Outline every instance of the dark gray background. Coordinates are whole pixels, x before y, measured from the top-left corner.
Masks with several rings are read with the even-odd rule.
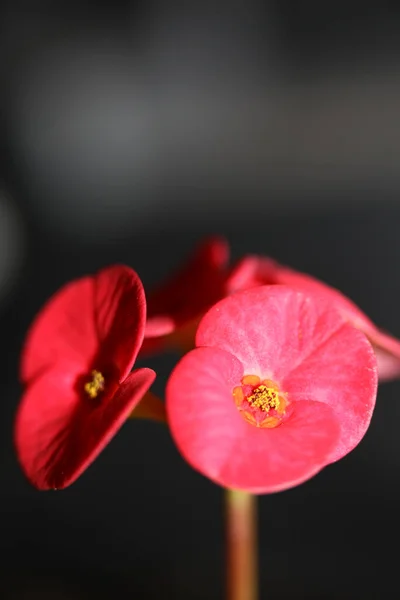
[[[18,357],[26,328],[45,299],[67,280],[119,260],[135,267],[148,287],[169,273],[207,232],[227,234],[235,258],[248,251],[264,253],[327,280],[347,293],[379,324],[400,337],[399,218],[400,165],[398,5],[382,2],[218,2],[168,3],[4,1],[0,13],[0,347],[1,351],[0,592],[5,599],[223,598],[223,498],[221,490],[193,471],[180,458],[166,429],[148,422],[128,423],[90,469],[67,491],[40,494],[27,485],[16,463],[12,447],[12,419],[20,394],[17,378]],[[381,385],[373,422],[363,442],[352,454],[295,490],[260,498],[260,557],[262,598],[348,599],[392,598],[398,595],[398,552],[400,489],[400,446],[397,418],[400,414],[400,382]],[[159,374],[158,389],[162,390],[174,357],[152,361]]]

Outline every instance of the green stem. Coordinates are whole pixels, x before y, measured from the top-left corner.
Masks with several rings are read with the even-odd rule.
[[[225,490],[226,508],[226,533],[227,555],[226,559],[227,577],[227,600],[258,600],[258,559],[257,536],[257,497],[246,492],[231,490]]]

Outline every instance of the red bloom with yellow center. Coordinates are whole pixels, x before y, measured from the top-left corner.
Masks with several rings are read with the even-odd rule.
[[[343,457],[359,443],[368,428],[376,400],[377,376],[375,355],[365,335],[351,325],[329,304],[313,294],[305,294],[284,286],[263,286],[234,294],[218,303],[204,316],[197,331],[196,348],[183,357],[172,373],[167,386],[167,414],[172,434],[181,453],[192,466],[215,482],[225,487],[259,493],[270,493],[290,488],[310,478],[327,465]]]
[[[375,351],[378,364],[378,374],[381,381],[393,379],[400,376],[400,341],[377,327],[354,303],[339,291],[311,276],[284,266],[269,258],[260,256],[248,256],[241,260],[232,271],[227,284],[228,293],[251,288],[260,285],[270,285],[277,284],[290,286],[306,293],[311,292],[335,304],[336,307],[349,322],[367,335]]]
[[[143,340],[146,318],[146,307],[144,291],[140,279],[134,271],[124,265],[104,269],[93,276],[87,276],[67,284],[52,297],[35,320],[25,342],[21,364],[21,378],[26,387],[16,418],[15,431],[15,443],[19,461],[29,481],[39,489],[59,489],[70,485],[93,461],[130,415],[154,381],[155,372],[144,367],[130,373]]]
[[[145,340],[142,350],[143,354],[160,351],[167,347],[177,347],[181,348],[192,347],[195,333],[199,320],[211,306],[225,295],[225,286],[228,273],[229,249],[227,242],[223,238],[213,237],[206,240],[198,246],[194,253],[175,275],[171,277],[163,284],[148,294],[147,303],[147,321],[145,333]]]

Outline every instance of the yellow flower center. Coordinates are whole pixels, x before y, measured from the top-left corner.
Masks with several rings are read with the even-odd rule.
[[[257,427],[266,428],[274,428],[280,424],[285,415],[288,404],[287,394],[281,392],[279,386],[276,382],[269,380],[265,380],[261,381],[260,377],[253,375],[245,375],[241,381],[241,385],[237,386],[232,390],[234,401],[242,417],[249,423]]]
[[[105,385],[105,380],[101,372],[94,369],[91,373],[92,379],[85,384],[84,387],[85,392],[89,395],[89,397],[93,399],[97,397],[99,393],[103,392]]]
[[[264,412],[268,413],[272,409],[278,410],[280,406],[279,392],[275,389],[268,387],[265,385],[260,385],[254,389],[251,395],[247,397],[247,401],[252,407],[257,408]]]

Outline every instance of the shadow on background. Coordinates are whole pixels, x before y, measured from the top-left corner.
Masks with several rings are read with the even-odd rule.
[[[376,323],[400,336],[399,152],[397,75],[399,14],[382,5],[361,14],[355,4],[338,2],[328,8],[309,1],[300,9],[291,3],[193,3],[192,9],[154,1],[148,4],[75,2],[37,3],[35,10],[25,1],[4,3],[0,18],[2,189],[0,196],[0,320],[1,378],[0,593],[6,599],[208,598],[223,597],[223,554],[222,491],[184,464],[164,427],[145,422],[129,423],[78,482],[63,492],[39,493],[29,487],[17,466],[12,447],[12,420],[21,391],[18,382],[18,357],[27,326],[48,296],[69,279],[115,262],[124,262],[136,269],[148,288],[167,275],[206,233],[220,233],[229,237],[234,259],[247,252],[261,252],[332,283],[356,301]],[[260,552],[262,597],[318,599],[391,598],[397,586],[397,555],[388,549],[398,538],[400,440],[397,429],[399,382],[382,385],[375,414],[366,438],[354,452],[297,489],[260,498]],[[148,362],[156,368],[161,393],[174,356]]]

